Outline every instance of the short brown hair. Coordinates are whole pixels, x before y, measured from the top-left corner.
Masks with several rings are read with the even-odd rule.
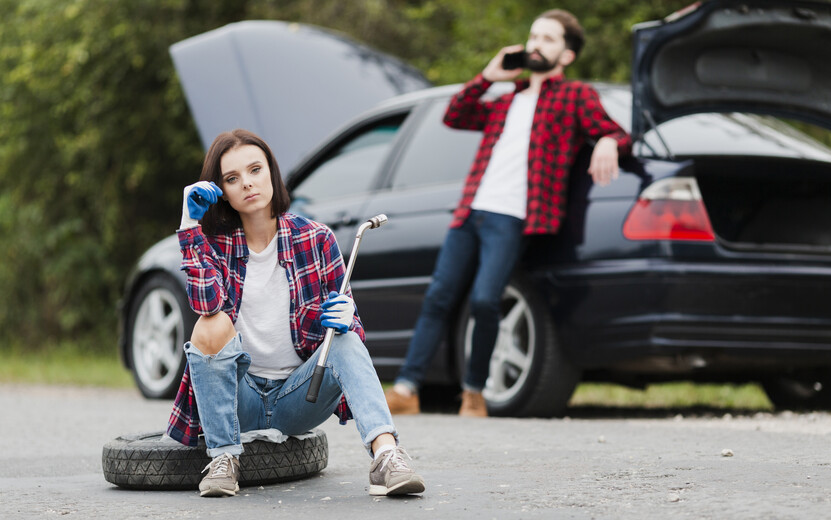
[[[577,18],[569,12],[561,9],[553,9],[542,13],[536,19],[544,18],[556,20],[562,24],[564,28],[564,36],[567,48],[573,51],[577,57],[582,49],[585,41],[584,32]]]
[[[272,205],[272,217],[276,217],[286,212],[290,204],[290,198],[284,183],[277,163],[271,150],[264,140],[252,132],[242,129],[238,129],[222,133],[216,137],[206,153],[200,178],[203,181],[212,181],[222,189],[223,183],[221,168],[221,158],[227,152],[241,146],[252,145],[259,147],[265,154],[270,171],[273,190]],[[205,235],[211,235],[229,233],[242,226],[240,215],[227,201],[220,198],[217,203],[211,206],[205,214],[201,222]]]

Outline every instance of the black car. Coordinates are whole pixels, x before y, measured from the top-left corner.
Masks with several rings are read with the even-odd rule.
[[[606,110],[636,138],[633,157],[621,160],[621,177],[606,187],[593,186],[586,172],[591,148],[583,149],[570,175],[568,216],[559,235],[532,237],[504,295],[502,321],[486,390],[489,411],[495,415],[561,415],[578,381],[594,380],[636,385],[665,380],[761,381],[775,405],[827,405],[831,397],[831,150],[782,120],[800,120],[831,129],[831,74],[828,69],[831,36],[831,5],[825,3],[768,1],[709,1],[665,20],[636,26],[632,87],[596,84]],[[437,255],[481,134],[449,129],[440,122],[449,98],[460,85],[426,89],[391,98],[354,118],[293,167],[286,180],[293,198],[291,210],[331,226],[344,251],[348,251],[358,225],[377,214],[387,214],[389,224],[364,236],[351,284],[367,334],[367,345],[381,380],[394,378],[403,359]],[[182,345],[195,319],[187,304],[177,240],[170,236],[146,252],[128,281],[122,307],[122,354],[146,397],[167,397],[175,391],[183,365]],[[466,303],[462,302],[431,370],[429,383],[457,384],[471,334]],[[194,114],[210,114],[211,103],[202,106],[188,93]],[[199,125],[207,142],[214,135]],[[494,94],[512,86],[496,85]]]

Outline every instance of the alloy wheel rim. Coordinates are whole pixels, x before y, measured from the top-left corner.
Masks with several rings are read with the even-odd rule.
[[[177,376],[181,358],[180,349],[183,343],[184,329],[181,311],[175,296],[165,289],[158,288],[149,292],[141,303],[136,316],[132,334],[132,351],[134,368],[141,382],[150,392],[161,393],[170,385]]]
[[[527,381],[532,367],[536,345],[536,332],[534,318],[527,300],[513,286],[507,286],[502,298],[502,317],[493,353],[490,360],[489,374],[483,394],[488,402],[496,404],[503,403],[515,398]],[[474,322],[472,318],[468,320],[465,335],[465,360],[469,357],[471,351]]]

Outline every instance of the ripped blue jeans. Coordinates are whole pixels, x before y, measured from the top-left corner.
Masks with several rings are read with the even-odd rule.
[[[247,431],[274,428],[287,435],[299,435],[325,422],[333,413],[340,400],[341,395],[345,395],[365,448],[371,453],[371,443],[379,434],[388,433],[398,437],[379,381],[366,348],[356,333],[351,331],[345,334],[335,334],[326,362],[326,370],[316,403],[309,403],[305,399],[320,350],[300,366],[286,380],[270,380],[248,374],[250,356],[242,350],[242,337],[239,333],[215,355],[206,356],[190,342],[184,344],[201,423],[207,446],[208,455],[214,457],[226,452],[237,456],[243,452],[240,434]]]

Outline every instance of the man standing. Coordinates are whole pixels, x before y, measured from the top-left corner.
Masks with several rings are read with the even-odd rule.
[[[443,122],[453,128],[483,131],[484,135],[465,184],[461,198],[437,262],[406,358],[394,386],[385,393],[391,413],[419,413],[418,391],[435,353],[446,333],[448,318],[472,280],[470,303],[475,324],[471,354],[465,368],[460,415],[487,417],[486,403],[482,395],[499,327],[501,297],[521,252],[523,235],[557,233],[564,217],[567,175],[581,146],[588,140],[596,141],[588,172],[601,187],[618,176],[618,156],[630,153],[631,139],[605,112],[594,89],[585,83],[563,79],[564,69],[576,59],[584,42],[583,30],[574,15],[562,10],[550,10],[540,15],[532,24],[526,45],[503,47],[478,76],[469,82],[449,103]],[[516,82],[516,91],[489,102],[480,100],[493,82],[515,80],[523,70],[503,68],[505,54],[526,51],[526,66],[531,72],[529,80]]]

